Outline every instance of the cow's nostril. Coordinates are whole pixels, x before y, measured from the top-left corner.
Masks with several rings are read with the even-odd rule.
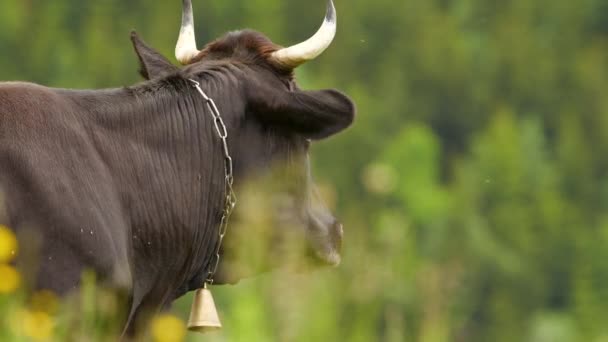
[[[338,223],[337,226],[337,231],[340,237],[341,238],[342,238],[344,234],[343,225],[342,223]]]
[[[336,221],[333,226],[333,236],[334,244],[337,250],[339,251],[341,250],[343,235],[344,235],[343,224],[337,221]]]

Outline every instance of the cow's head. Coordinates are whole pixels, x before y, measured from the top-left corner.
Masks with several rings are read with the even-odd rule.
[[[319,55],[332,43],[336,30],[336,14],[333,2],[328,0],[327,14],[319,31],[309,40],[291,47],[282,48],[260,33],[249,30],[232,32],[208,44],[201,50],[196,48],[191,0],[183,0],[182,26],[176,49],[176,57],[185,67],[178,72],[194,78],[215,68],[226,70],[239,86],[231,89],[232,103],[244,103],[236,118],[229,118],[229,142],[235,165],[237,180],[249,179],[264,185],[259,187],[253,200],[267,204],[262,209],[264,215],[271,213],[271,239],[281,242],[285,235],[301,237],[306,243],[310,255],[326,264],[337,265],[340,261],[340,250],[343,231],[342,225],[323,204],[316,191],[310,173],[308,150],[312,141],[326,138],[348,127],[353,121],[355,108],[350,98],[335,90],[301,91],[293,78],[293,69]],[[247,236],[251,241],[256,239],[255,232],[246,232],[247,226],[231,224],[218,274],[220,282],[233,281],[242,276],[236,270],[247,255],[239,255],[240,244],[247,241],[237,236]],[[151,79],[175,72],[173,65],[133,35],[133,42],[141,62],[142,76]],[[221,115],[235,115],[223,111]]]

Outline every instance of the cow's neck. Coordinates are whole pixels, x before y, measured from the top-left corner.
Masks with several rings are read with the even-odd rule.
[[[224,175],[222,150],[210,117],[195,93],[185,94],[152,86],[144,89],[133,88],[86,95],[82,98],[88,102],[92,117],[91,134],[108,166],[122,195],[123,206],[132,228],[131,232],[134,255],[136,278],[146,278],[141,284],[163,284],[172,283],[176,286],[187,286],[188,282],[201,280],[217,238],[217,230],[222,209],[224,194]]]

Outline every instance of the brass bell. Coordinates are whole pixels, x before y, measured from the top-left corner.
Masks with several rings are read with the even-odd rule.
[[[187,327],[191,331],[203,333],[219,330],[222,326],[220,321],[211,292],[207,287],[207,283],[203,288],[197,290],[195,294]]]

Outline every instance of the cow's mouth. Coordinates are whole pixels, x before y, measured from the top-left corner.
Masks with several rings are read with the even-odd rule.
[[[337,267],[341,262],[341,253],[343,234],[343,225],[330,215],[309,215],[307,223],[294,223],[295,220],[282,222],[283,229],[269,229],[263,225],[257,226],[245,226],[248,228],[233,229],[226,242],[228,253],[222,255],[218,271],[215,279],[215,283],[235,283],[242,279],[279,268],[301,272],[307,272],[322,267]],[[256,227],[260,229],[267,228],[268,247],[267,254],[255,254],[259,249],[249,233]],[[248,235],[241,235],[236,232],[249,231]],[[256,232],[258,238],[265,233]]]

